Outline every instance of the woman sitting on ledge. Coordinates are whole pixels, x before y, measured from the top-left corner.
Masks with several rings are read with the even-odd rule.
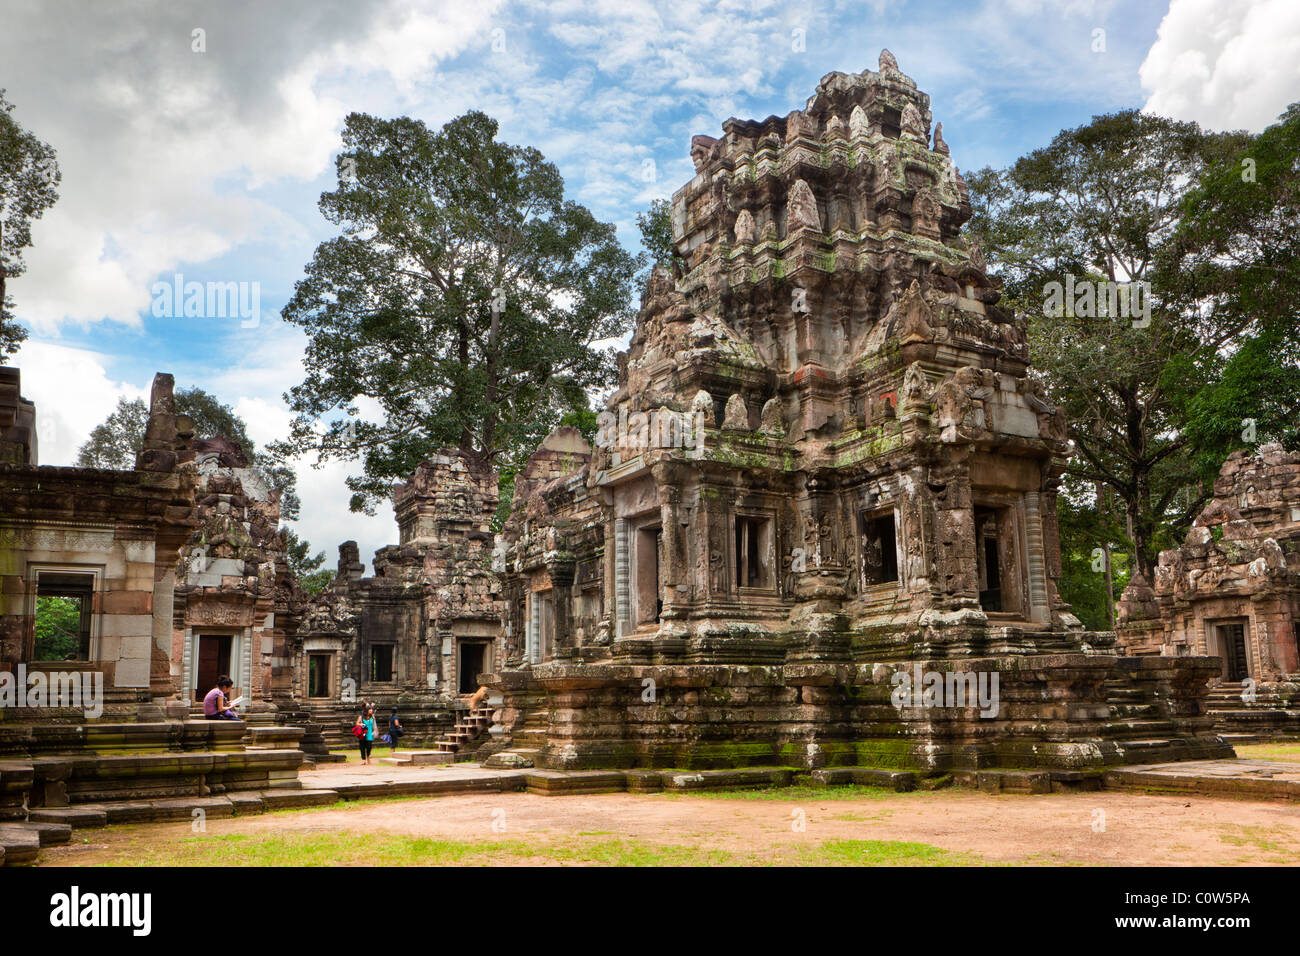
[[[227,697],[227,691],[233,687],[233,682],[228,676],[222,675],[218,679],[214,688],[208,692],[203,701],[204,713],[205,718],[209,720],[218,720],[222,719],[235,720],[240,719]]]

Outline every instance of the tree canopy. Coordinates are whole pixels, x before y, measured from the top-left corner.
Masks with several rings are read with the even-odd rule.
[[[629,328],[633,287],[640,260],[621,249],[612,225],[600,222],[585,207],[564,198],[563,177],[538,151],[497,141],[497,122],[479,112],[468,112],[435,131],[408,116],[388,120],[353,112],[345,122],[336,189],[321,196],[320,210],[342,233],[319,245],[282,317],[307,333],[306,379],[285,396],[295,416],[288,439],[273,446],[277,454],[360,460],[362,473],[348,477],[352,509],[369,511],[440,446],[457,447],[497,463],[531,450],[566,413],[587,408],[586,391],[608,385],[615,372],[614,350],[606,345]]]
[[[18,124],[12,114],[15,107],[5,99],[4,90],[0,88],[0,364],[4,363],[6,356],[15,352],[26,337],[26,331],[16,323],[13,309],[15,305],[6,282],[24,272],[23,251],[32,244],[31,226],[58,198],[56,187],[61,180],[54,150]]]
[[[1094,118],[1089,124],[1063,132],[1003,170],[983,169],[969,178],[975,211],[970,228],[981,240],[994,272],[1004,281],[1008,303],[1028,317],[1032,368],[1068,415],[1076,453],[1071,463],[1062,515],[1062,550],[1068,566],[1112,545],[1131,553],[1133,569],[1149,576],[1159,550],[1176,542],[1207,501],[1219,465],[1228,452],[1251,441],[1242,419],[1258,419],[1258,440],[1294,433],[1299,393],[1293,284],[1288,294],[1278,277],[1283,271],[1296,283],[1295,115],[1261,135],[1207,132],[1196,125],[1130,110]],[[1090,296],[1111,284],[1126,287],[1118,302],[1132,304],[1136,282],[1146,287],[1144,309],[1107,310],[1081,296],[1059,309],[1046,307],[1061,286]],[[1078,572],[1076,587],[1100,587],[1101,574]],[[1255,188],[1241,178],[1246,157],[1261,178]],[[1078,590],[1066,598],[1081,606],[1106,606]]]

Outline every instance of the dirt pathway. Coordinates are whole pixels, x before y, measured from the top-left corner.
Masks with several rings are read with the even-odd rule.
[[[387,833],[465,841],[521,840],[543,842],[594,837],[629,839],[652,844],[705,847],[743,854],[784,851],[797,842],[818,843],[829,840],[907,841],[928,844],[993,863],[1128,865],[1294,865],[1300,862],[1300,807],[1286,804],[1106,792],[1080,795],[997,796],[964,790],[906,794],[860,794],[832,799],[807,793],[781,798],[613,794],[553,797],[514,793],[465,795],[383,802],[209,821],[206,834],[259,836],[298,833]],[[189,823],[79,831],[73,847],[47,849],[41,856],[44,865],[128,864],[144,847],[193,837]]]

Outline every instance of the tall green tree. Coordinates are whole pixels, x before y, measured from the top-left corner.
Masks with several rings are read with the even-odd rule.
[[[316,552],[313,556],[310,543],[288,528],[283,528],[286,541],[286,555],[289,568],[304,589],[312,595],[318,594],[334,580],[335,570],[322,568],[327,554],[323,551]]]
[[[1181,299],[1183,311],[1207,326],[1240,329],[1237,339],[1218,357],[1220,369],[1214,385],[1190,397],[1186,431],[1196,445],[1211,450],[1249,442],[1252,433],[1257,440],[1278,440],[1292,448],[1300,447],[1300,159],[1300,105],[1293,103],[1277,122],[1207,172],[1185,198],[1182,217],[1172,241],[1165,247],[1162,268],[1172,296]]]
[[[18,124],[12,114],[15,107],[5,99],[4,90],[0,88],[0,365],[6,361],[6,356],[16,352],[27,333],[17,324],[13,311],[14,303],[6,281],[21,275],[25,267],[22,257],[23,251],[32,244],[31,226],[58,198],[56,187],[61,180],[54,150]]]
[[[93,428],[87,440],[79,448],[75,463],[78,467],[123,470],[133,469],[138,455],[143,445],[144,433],[148,418],[148,408],[143,400],[120,397],[115,408],[105,421]]]
[[[984,169],[970,178],[975,214],[970,225],[1005,284],[1009,303],[1029,317],[1031,359],[1053,399],[1068,412],[1075,449],[1070,476],[1095,491],[1099,512],[1112,494],[1123,518],[1122,532],[1137,569],[1149,577],[1159,550],[1194,517],[1207,499],[1211,474],[1207,461],[1228,451],[1195,444],[1186,426],[1194,398],[1218,382],[1223,352],[1238,341],[1244,326],[1230,315],[1199,316],[1162,266],[1183,212],[1184,200],[1208,169],[1235,158],[1251,139],[1246,133],[1208,133],[1197,126],[1131,110],[1094,118],[1090,124],[1059,133],[1048,146],[1033,151],[1003,171]],[[1138,314],[1095,315],[1081,298],[1065,304],[1064,315],[1048,314],[1049,283],[1069,281],[1081,292],[1100,283],[1149,283],[1150,295]]]
[[[657,199],[651,201],[649,209],[636,215],[636,222],[647,254],[652,264],[661,265],[671,270],[674,264],[675,248],[672,236],[671,213],[671,204],[669,200]]]
[[[75,598],[56,596],[37,596],[34,625],[34,660],[60,661],[75,659],[80,649],[82,612],[81,602]]]
[[[607,385],[615,373],[614,349],[600,346],[628,329],[634,280],[640,261],[620,248],[613,228],[565,197],[562,175],[535,149],[498,142],[496,122],[480,112],[468,112],[435,131],[408,116],[390,120],[354,113],[346,119],[336,189],[321,196],[320,210],[342,233],[319,246],[282,317],[307,333],[306,379],[285,396],[295,415],[290,436],[273,447],[283,457],[314,452],[318,459],[360,459],[361,474],[348,477],[352,509],[371,511],[420,461],[441,446],[459,447],[493,462],[536,444],[567,411],[586,406],[585,391]]]

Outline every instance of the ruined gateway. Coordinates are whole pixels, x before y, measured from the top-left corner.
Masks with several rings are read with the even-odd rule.
[[[487,678],[499,709],[491,747],[550,768],[875,765],[941,773],[987,767],[1089,768],[1110,764],[1232,755],[1204,714],[1205,687],[1220,663],[1205,657],[1118,657],[1113,633],[1086,632],[1060,598],[1055,495],[1069,453],[1063,416],[1028,375],[1024,322],[1001,307],[978,248],[959,234],[971,212],[968,193],[923,95],[886,50],[876,72],[827,75],[803,110],[761,121],[727,120],[721,138],[693,137],[696,176],[672,197],[672,227],[680,274],[653,273],[594,450],[572,429],[554,432],[521,473],[497,558],[507,607],[504,664]],[[997,674],[1001,701],[993,717],[975,707],[893,706],[895,672]]]

